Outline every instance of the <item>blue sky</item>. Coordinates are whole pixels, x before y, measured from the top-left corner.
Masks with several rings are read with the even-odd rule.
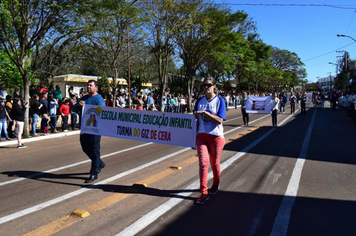
[[[351,59],[356,60],[356,42],[349,38],[337,37],[336,34],[342,34],[350,36],[356,39],[356,0],[341,0],[337,1],[333,0],[310,1],[298,0],[291,1],[287,0],[282,1],[278,0],[262,0],[258,1],[252,0],[239,1],[235,0],[215,0],[216,3],[228,3],[233,12],[240,10],[244,11],[257,22],[257,32],[266,44],[297,53],[305,65],[305,68],[308,74],[307,78],[308,82],[316,82],[318,78],[324,78],[336,74],[336,66],[328,63],[336,63],[339,56],[343,56],[343,52],[335,52],[338,51],[347,51]],[[238,4],[282,4],[331,5],[336,7],[312,6],[265,6],[235,5]],[[344,9],[339,7],[352,8],[350,9]]]

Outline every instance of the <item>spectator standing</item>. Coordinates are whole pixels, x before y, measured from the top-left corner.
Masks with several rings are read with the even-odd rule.
[[[285,106],[287,102],[287,97],[285,92],[283,92],[280,97],[280,110],[281,114],[283,112],[284,115],[285,113]]]
[[[249,115],[246,111],[247,97],[247,93],[245,92],[244,91],[242,99],[240,100],[241,110],[243,117],[244,126],[245,125],[249,126]]]
[[[324,109],[325,101],[325,94],[323,91],[320,96],[321,98],[321,108]]]
[[[47,114],[43,114],[43,116],[41,122],[41,127],[43,127],[44,136],[45,135],[49,135],[48,132],[48,125],[49,121],[48,116]]]
[[[53,97],[54,95],[54,90],[53,85],[50,85],[48,89],[48,96],[49,96]]]
[[[111,94],[109,94],[107,99],[106,102],[106,106],[109,107],[113,107],[113,102],[114,104],[113,97]]]
[[[80,91],[79,95],[81,99],[85,94],[84,89],[84,88],[81,88]]]
[[[272,122],[272,126],[277,126],[277,120],[278,110],[278,106],[280,101],[278,97],[277,98],[277,94],[275,91],[272,95],[271,104],[271,110]]]
[[[53,97],[59,99],[56,101],[62,101],[63,98],[62,93],[60,89],[60,86],[58,85],[56,85],[56,88],[53,93]]]
[[[300,106],[300,104],[301,96],[299,92],[298,92],[296,96],[297,97],[296,101],[297,105],[298,110]]]
[[[13,111],[13,117],[16,123],[16,125],[18,129],[17,139],[18,141],[18,148],[26,148],[26,145],[23,144],[21,139],[22,137],[23,130],[24,124],[24,115],[28,106],[28,103],[24,104],[22,99],[20,98],[14,98],[12,113]]]
[[[1,98],[0,103],[0,142],[2,139],[2,132],[3,132],[6,139],[6,140],[10,140],[10,139],[7,132],[7,118],[9,121],[13,121],[12,120],[10,117],[9,113],[8,113],[5,105],[5,101]]]
[[[13,132],[13,123],[14,125],[13,114],[12,109],[13,105],[11,101],[12,101],[12,99],[11,95],[7,95],[6,98],[5,109],[6,107],[7,113],[8,113],[10,117],[9,122],[7,129],[7,131],[9,138],[17,138],[17,128],[15,128],[15,132]]]
[[[305,93],[306,92],[303,92],[301,98],[301,114],[306,114],[306,103],[308,99]]]
[[[101,160],[100,155],[100,147],[101,135],[84,134],[80,134],[80,141],[82,149],[91,160],[92,161],[89,178],[85,180],[85,183],[90,183],[94,181],[98,178],[98,174],[100,173],[101,169],[105,167],[105,163]],[[106,106],[104,100],[98,93],[98,85],[97,81],[93,80],[89,80],[87,84],[87,88],[88,94],[82,97],[79,102],[74,108],[74,111],[77,111],[77,109],[81,109],[86,104],[102,106]]]
[[[60,115],[61,113],[62,123],[62,130],[63,132],[67,132],[68,131],[67,127],[68,121],[68,119],[70,112],[69,100],[67,99],[65,99],[59,109]]]
[[[224,99],[215,94],[215,90],[216,86],[214,78],[209,77],[209,78],[204,79],[203,84],[205,96],[198,98],[193,111],[194,115],[198,121],[198,125],[196,145],[199,159],[199,165],[200,187],[201,195],[196,202],[198,204],[204,204],[209,198],[209,194],[217,194],[220,182],[220,156],[225,144],[225,139],[223,133],[223,127],[222,123],[226,118],[226,111]],[[209,158],[213,174],[213,183],[212,188],[208,191],[208,178]]]
[[[8,95],[4,85],[1,85],[0,92],[0,96],[4,99],[6,99],[7,94]]]
[[[32,119],[32,129],[31,134],[34,136],[38,136],[36,133],[36,125],[39,117],[40,111],[40,110],[43,105],[39,103],[39,96],[36,94],[35,94],[31,97],[30,106],[30,115]]]
[[[72,95],[78,96],[76,95],[78,94],[74,92],[74,87],[72,86],[70,86],[68,90],[68,94],[71,99]]]
[[[50,96],[49,99],[49,112],[50,120],[51,132],[54,133],[58,133],[57,128],[57,120],[56,113],[57,115],[57,110],[59,106],[57,99],[52,96]]]
[[[42,83],[41,81],[39,90],[40,100],[42,98],[45,93],[47,93],[48,95],[49,91],[45,86],[43,82]]]
[[[72,130],[76,130],[77,116],[77,114],[73,111],[73,107],[75,106],[77,100],[76,99],[77,95],[72,93],[71,98],[69,102],[69,111],[71,115],[71,126]]]
[[[22,96],[20,87],[15,87],[14,93],[13,94],[13,98],[18,98],[22,99]]]
[[[150,107],[153,105],[154,105],[154,103],[152,95],[153,95],[151,91],[149,94],[148,92],[147,101],[147,106]]]
[[[35,85],[31,85],[29,90],[29,94],[32,99],[33,95],[37,94],[36,88]]]
[[[41,115],[49,113],[48,112],[48,94],[49,93],[45,92],[42,94],[42,98],[39,99],[39,104],[41,105],[40,112],[39,114]]]
[[[294,94],[295,93],[292,93],[290,99],[291,113],[292,115],[295,111],[295,105],[297,98]]]

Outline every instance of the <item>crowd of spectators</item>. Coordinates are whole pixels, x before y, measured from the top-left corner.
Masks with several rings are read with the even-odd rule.
[[[50,132],[55,133],[59,132],[57,129],[57,121],[60,115],[61,119],[62,132],[67,132],[69,128],[67,128],[69,117],[71,117],[71,126],[72,130],[76,130],[78,115],[72,111],[73,106],[75,105],[80,97],[84,95],[84,93],[78,94],[74,93],[73,87],[70,87],[68,91],[69,97],[64,97],[59,85],[46,87],[42,82],[39,86],[31,85],[29,90],[30,100],[30,104],[25,104],[20,88],[16,87],[12,95],[8,94],[5,87],[2,84],[0,91],[0,101],[4,101],[2,106],[5,108],[6,112],[9,116],[6,122],[1,127],[3,131],[0,135],[0,141],[2,136],[5,136],[8,141],[12,138],[20,139],[19,128],[23,128],[17,124],[15,109],[14,108],[19,104],[21,109],[25,106],[24,112],[28,112],[29,116],[30,132],[30,136],[38,136],[37,130],[45,134],[48,126],[50,126]],[[37,124],[41,124],[39,128]],[[47,120],[47,123],[43,122]]]
[[[79,94],[75,93],[73,87],[68,88],[68,97],[63,96],[59,85],[46,87],[43,82],[39,86],[31,85],[29,92],[30,98],[29,111],[30,132],[32,136],[37,136],[37,129],[42,132],[47,125],[42,122],[37,122],[46,115],[46,120],[48,116],[48,124],[51,133],[55,133],[59,132],[57,125],[58,118],[61,118],[61,127],[63,132],[69,131],[69,127],[73,130],[77,129],[78,114],[72,111],[73,107],[85,93],[85,88],[80,89]],[[101,89],[99,93],[105,100],[106,106],[121,108],[128,108],[131,103],[131,109],[143,110],[160,111],[163,105],[162,111],[166,112],[185,113],[192,110],[196,100],[205,94],[201,90],[195,89],[192,93],[191,109],[188,109],[188,94],[181,91],[171,92],[169,87],[166,89],[163,95],[159,93],[157,88],[138,91],[134,85],[129,92],[128,88],[123,86],[116,91],[115,101],[112,90]],[[324,102],[328,99],[333,105],[334,110],[337,102],[347,108],[349,116],[356,121],[356,97],[355,92],[348,93],[344,96],[341,92],[336,91],[332,94],[316,92],[312,94],[312,102],[314,106],[324,108]],[[301,93],[283,93],[278,94],[280,102],[280,112],[285,114],[285,107],[288,102],[291,106],[291,112],[294,113],[295,107],[299,108],[302,95]],[[240,94],[234,90],[230,91],[218,90],[215,93],[224,98],[226,110],[233,107],[237,109],[243,99],[243,90]],[[12,111],[12,107],[15,98],[16,100],[23,98],[20,87],[16,87],[12,95],[7,94],[5,87],[1,85],[0,90],[0,100],[4,100],[4,104],[9,115],[9,117],[13,116]],[[13,119],[7,119],[6,125],[1,125],[2,130],[7,126],[7,134],[9,138],[17,138],[18,129]],[[246,92],[248,96],[267,96],[272,94],[267,92],[250,93]],[[39,129],[37,123],[41,124]],[[2,136],[6,137],[3,131]],[[163,102],[161,105],[161,95]],[[71,121],[68,127],[69,120]]]

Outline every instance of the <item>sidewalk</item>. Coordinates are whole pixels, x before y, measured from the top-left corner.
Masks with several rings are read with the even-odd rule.
[[[76,130],[74,131],[63,132],[53,133],[48,134],[50,135],[44,136],[44,135],[28,138],[22,138],[22,142],[25,144],[27,143],[36,141],[49,139],[62,137],[69,136],[77,134],[80,134],[80,130]],[[9,141],[5,140],[6,141],[0,141],[0,147],[16,145],[17,147],[17,139],[13,139]]]

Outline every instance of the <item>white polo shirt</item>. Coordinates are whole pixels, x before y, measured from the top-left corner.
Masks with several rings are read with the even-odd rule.
[[[209,101],[207,100],[206,96],[204,96],[198,99],[195,104],[194,111],[205,111],[210,113],[211,114],[216,115],[223,119],[225,122],[226,118],[226,114],[225,102],[223,98],[219,96],[215,95],[215,97]],[[209,120],[205,120],[202,115],[198,115],[198,124],[199,124],[198,128],[197,133],[205,133],[218,136],[223,136],[223,125],[221,124],[216,124]]]

